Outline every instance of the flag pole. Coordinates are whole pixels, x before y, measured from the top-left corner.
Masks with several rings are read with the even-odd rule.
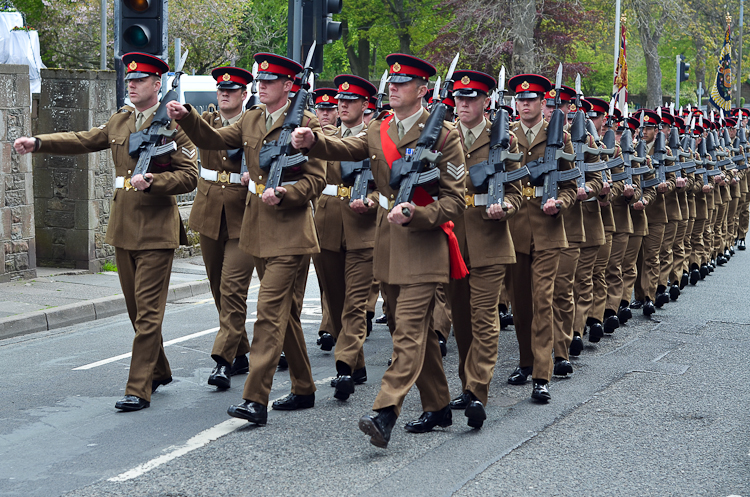
[[[614,43],[614,57],[613,80],[613,95],[617,90],[614,83],[617,73],[617,68],[619,57],[620,45],[619,47],[621,32],[620,24],[621,10],[621,4],[620,0],[616,0],[615,24]]]
[[[742,41],[744,20],[743,17],[743,7],[744,1],[740,0],[739,23],[739,54],[738,61],[737,84],[737,108],[741,107],[742,78],[742,48],[743,39]]]

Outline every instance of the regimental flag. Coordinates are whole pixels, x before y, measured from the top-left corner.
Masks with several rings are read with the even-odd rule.
[[[715,81],[710,93],[710,102],[714,107],[728,111],[731,109],[731,86],[732,82],[731,67],[731,17],[727,15],[727,27],[723,47],[720,53]]]
[[[620,47],[614,74],[613,87],[613,98],[619,102],[618,108],[624,109],[627,101],[628,93],[627,87],[628,83],[628,72],[626,56],[626,26],[625,28],[626,16],[621,16],[621,34]]]

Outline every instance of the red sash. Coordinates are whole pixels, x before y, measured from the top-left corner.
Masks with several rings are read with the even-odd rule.
[[[450,274],[451,279],[459,279],[463,278],[469,274],[460,251],[457,238],[453,232],[454,224],[452,221],[447,221],[440,226],[448,237],[449,248]],[[393,114],[391,114],[382,121],[380,129],[381,143],[385,158],[390,168],[394,162],[402,157],[396,145],[387,133]],[[435,201],[422,187],[416,186],[412,200],[416,206],[425,206]]]

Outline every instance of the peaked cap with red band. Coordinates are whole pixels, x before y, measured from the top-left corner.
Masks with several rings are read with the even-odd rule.
[[[446,104],[446,105],[452,109],[455,109],[455,102],[453,98],[453,93],[449,92],[449,93],[446,98],[441,101],[441,102]],[[433,103],[433,99],[430,92],[430,96],[426,103],[431,104]]]
[[[453,93],[455,96],[468,98],[475,97],[482,93],[485,97],[495,87],[497,83],[495,79],[491,76],[482,72],[470,70],[460,70],[453,73]]]
[[[169,71],[169,65],[162,60],[154,56],[148,54],[136,52],[132,52],[122,55],[122,61],[127,71],[125,78],[126,80],[143,78],[152,75],[160,77]]]
[[[544,76],[533,74],[521,74],[510,79],[507,87],[515,92],[516,99],[521,99],[536,98],[545,94],[552,88],[551,82]]]
[[[630,128],[631,132],[635,133],[638,129],[640,126],[640,121],[638,118],[634,117],[628,117],[626,121],[628,128]]]
[[[231,90],[236,89],[245,89],[252,80],[252,73],[242,68],[232,67],[226,66],[228,67],[217,67],[211,71],[211,75],[217,82],[217,88],[222,89],[227,89]]]
[[[561,85],[560,93],[560,97],[561,103],[567,103],[572,101],[576,98],[576,93],[574,89],[570,87],[565,85]],[[545,97],[547,106],[555,106],[555,99],[557,95],[557,90],[553,88],[546,92]]]
[[[667,107],[662,107],[661,110],[662,113],[661,122],[670,126],[674,126],[674,118],[675,116],[670,113],[670,109]]]
[[[674,124],[678,129],[681,134],[685,134],[685,121],[682,117],[676,116],[674,116]]]
[[[648,126],[652,126],[654,127],[659,125],[661,121],[657,113],[651,110],[641,109],[635,113],[636,116],[639,120],[642,112],[643,116],[643,123],[644,127]]]
[[[336,98],[342,100],[352,100],[361,99],[368,100],[378,92],[373,84],[366,80],[358,76],[345,74],[346,75],[339,75],[334,78],[334,83],[338,90]]]
[[[377,101],[376,97],[373,96],[369,98],[368,102],[368,106],[366,110],[363,113],[368,114],[372,113],[377,110]]]
[[[336,97],[337,93],[337,90],[333,88],[319,88],[313,92],[315,103],[315,108],[336,108],[338,105],[338,101]]]
[[[737,123],[737,120],[734,118],[726,118],[725,121],[725,126],[731,128],[732,128],[736,127]]]
[[[282,56],[268,53],[259,53],[254,56],[255,61],[259,64],[258,69],[257,80],[275,80],[281,77],[286,77],[293,80],[298,73],[302,72],[304,68],[300,64],[293,60]]]
[[[426,81],[437,73],[437,69],[431,64],[421,59],[409,55],[396,53],[398,54],[391,54],[386,57],[387,64],[389,65],[389,74],[388,83],[406,83],[416,78]]]
[[[607,115],[609,109],[609,105],[604,99],[593,97],[585,99],[590,103],[592,107],[590,112],[594,112],[597,114],[594,116],[589,117],[595,117],[601,114]]]
[[[591,111],[592,107],[590,102],[589,101],[585,99],[581,99],[580,103],[581,105],[581,110],[587,114]],[[578,109],[575,102],[571,102],[570,107],[569,115],[575,113]]]

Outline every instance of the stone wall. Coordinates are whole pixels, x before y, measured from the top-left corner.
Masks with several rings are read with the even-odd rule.
[[[108,149],[101,152],[77,155],[60,155],[40,154],[34,155],[34,185],[37,249],[39,265],[84,269],[99,271],[103,262],[114,259],[114,248],[104,243],[114,186],[114,166]],[[116,110],[115,91],[115,71],[49,69],[42,71],[42,86],[38,107],[38,117],[33,124],[33,134],[38,134],[67,131],[84,131],[105,123]]]
[[[0,268],[0,283],[18,279],[36,277],[36,269],[32,169],[31,155],[18,155],[13,150],[13,143],[17,137],[31,135],[29,71],[26,65],[0,65],[0,254],[4,262]]]

